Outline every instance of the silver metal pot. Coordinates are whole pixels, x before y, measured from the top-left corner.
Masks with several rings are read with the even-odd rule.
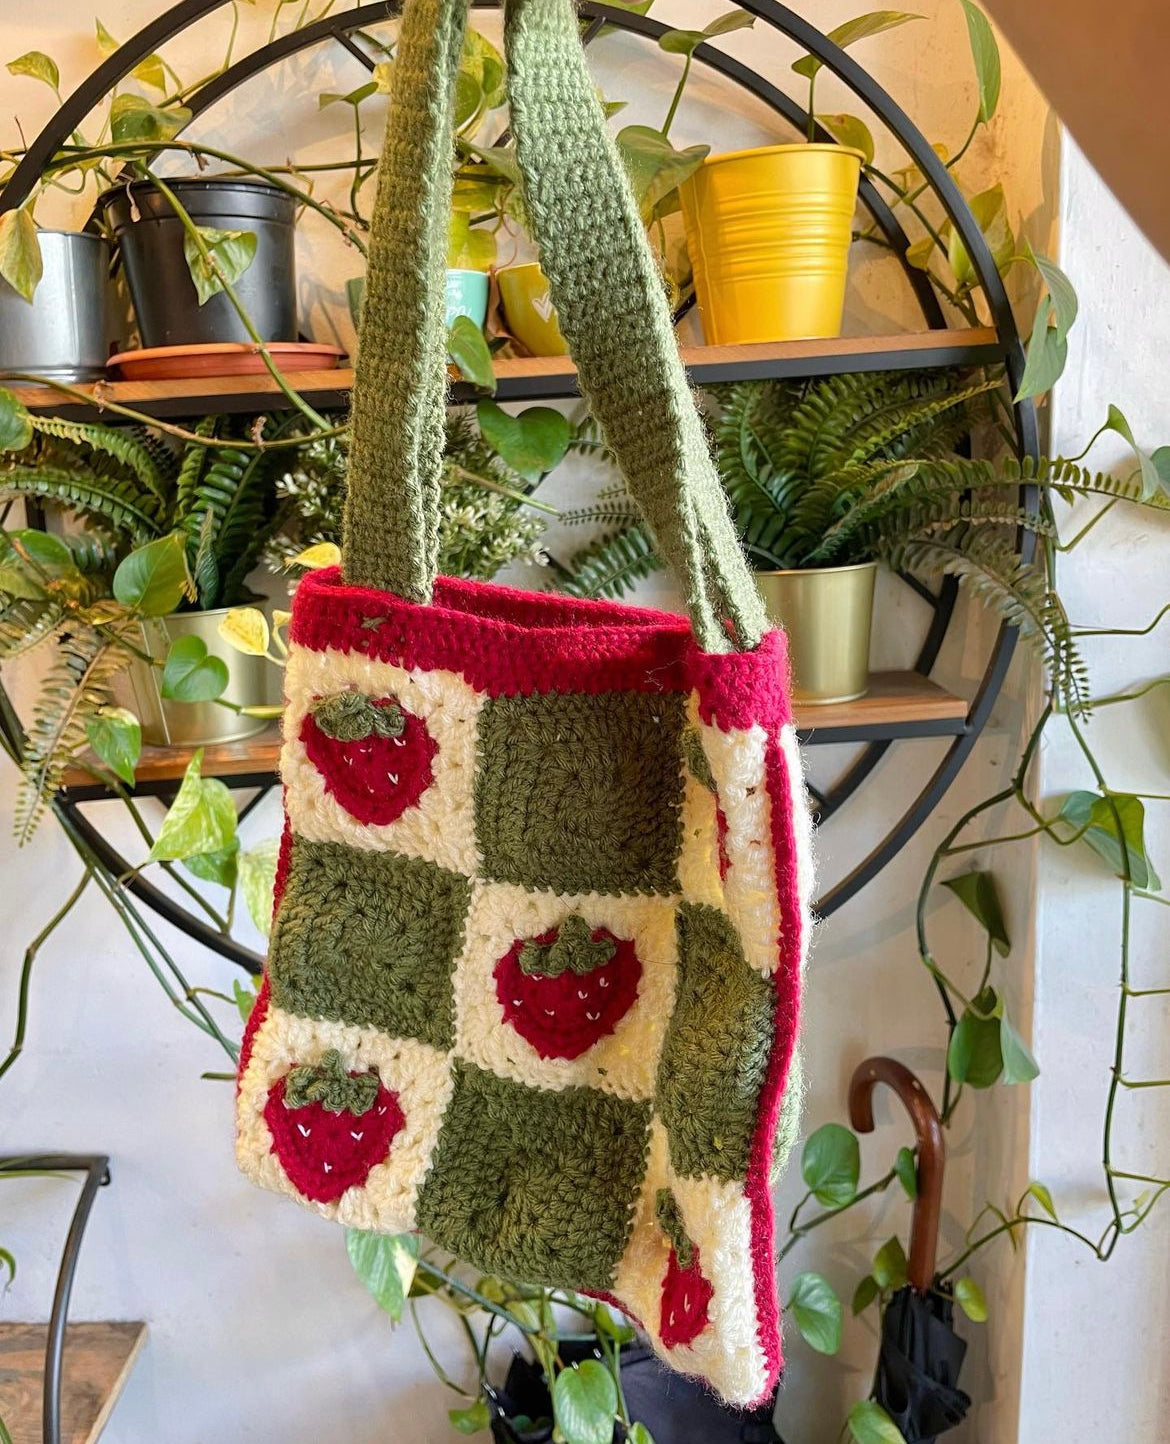
[[[104,238],[86,233],[44,230],[38,232],[43,262],[43,275],[30,304],[6,282],[0,279],[0,374],[29,373],[67,382],[94,380],[104,375],[110,337],[108,294],[109,248]]]

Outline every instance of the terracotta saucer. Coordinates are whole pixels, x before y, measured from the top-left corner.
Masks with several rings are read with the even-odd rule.
[[[260,374],[267,369],[257,348],[249,343],[210,343],[133,350],[110,356],[106,368],[118,379],[141,381]],[[272,342],[267,344],[268,351],[282,371],[292,372],[334,369],[346,354],[339,348],[318,343]]]

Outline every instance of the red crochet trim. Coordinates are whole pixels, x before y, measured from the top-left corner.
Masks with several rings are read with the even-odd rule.
[[[614,1030],[636,1000],[642,969],[632,941],[617,938],[605,929],[596,929],[592,935],[594,941],[610,938],[617,944],[612,959],[583,976],[568,970],[555,977],[524,973],[518,960],[525,941],[518,939],[494,967],[496,990],[506,1021],[544,1058],[576,1059]],[[556,939],[555,929],[532,940],[544,944]]]
[[[394,822],[418,802],[433,780],[433,760],[440,748],[421,718],[401,708],[405,729],[401,737],[370,736],[359,740],[343,742],[323,732],[310,711],[303,719],[300,736],[307,756],[325,780],[325,788],[349,814],[364,825],[384,826]],[[389,705],[394,699],[373,699],[376,705]]]
[[[267,971],[263,977],[260,987],[246,1023],[242,1039],[237,1072],[237,1092],[249,1064],[256,1035],[267,1014],[270,1002],[270,981]]]
[[[700,1264],[700,1251],[697,1245],[692,1245],[692,1260],[688,1269],[681,1266],[675,1248],[671,1249],[666,1273],[663,1280],[659,1332],[663,1345],[668,1349],[691,1344],[706,1328],[709,1322],[709,1308],[714,1292],[711,1282],[702,1275]]]
[[[702,720],[725,729],[761,724],[771,731],[789,722],[787,646],[782,631],[770,631],[752,653],[704,654],[694,642],[686,616],[605,601],[577,599],[449,578],[437,579],[432,605],[419,605],[377,590],[345,585],[336,567],[305,575],[296,589],[289,635],[295,644],[315,650],[338,648],[411,669],[455,671],[475,689],[492,696],[556,692],[598,693],[604,691],[699,692]]]
[[[745,1186],[751,1217],[751,1252],[754,1277],[758,1336],[767,1367],[767,1384],[754,1404],[762,1404],[770,1397],[783,1367],[774,1247],[774,1215],[770,1179],[774,1140],[797,1036],[800,1008],[800,959],[803,942],[792,806],[801,803],[792,793],[787,761],[777,737],[771,736],[766,749],[766,775],[771,811],[777,894],[781,920],[778,967],[775,976],[774,1039],[761,1098]]]
[[[406,1121],[397,1096],[381,1085],[374,1106],[360,1116],[346,1110],[334,1114],[317,1101],[294,1109],[284,1105],[286,1079],[280,1078],[270,1089],[263,1116],[272,1138],[272,1149],[287,1177],[304,1197],[320,1203],[336,1202],[350,1187],[363,1185],[374,1167],[385,1161],[393,1140]]]

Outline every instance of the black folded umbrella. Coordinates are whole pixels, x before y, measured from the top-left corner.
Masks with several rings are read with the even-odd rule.
[[[923,1084],[897,1060],[880,1056],[867,1059],[854,1071],[849,1093],[850,1119],[859,1132],[873,1131],[872,1095],[878,1082],[888,1084],[904,1103],[913,1121],[917,1145],[916,1187],[907,1267],[908,1285],[895,1292],[883,1314],[880,1347],[872,1397],[897,1425],[908,1444],[928,1444],[963,1420],[972,1401],[957,1385],[967,1345],[953,1330],[953,1300],[949,1292],[937,1286],[935,1270],[945,1162],[945,1145],[940,1118]]]
[[[622,1384],[630,1419],[645,1423],[657,1444],[785,1444],[772,1425],[773,1402],[756,1410],[739,1411],[722,1404],[703,1384],[677,1374],[660,1363],[649,1348],[637,1343],[622,1348]],[[539,1365],[517,1354],[513,1359],[503,1388],[489,1391],[493,1437],[497,1444],[546,1444],[552,1438],[552,1406],[546,1381]],[[586,1357],[601,1357],[592,1341],[583,1347],[562,1344],[560,1354],[567,1363]],[[621,1444],[626,1432],[619,1426],[615,1432],[615,1444]]]
[[[953,1330],[953,1301],[948,1295],[933,1288],[922,1293],[907,1285],[894,1294],[884,1313],[873,1397],[887,1412],[909,1444],[932,1444],[938,1435],[956,1426],[964,1417],[972,1402],[957,1384],[967,1345]]]

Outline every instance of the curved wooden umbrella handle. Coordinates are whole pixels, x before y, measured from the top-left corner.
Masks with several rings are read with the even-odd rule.
[[[877,1083],[885,1083],[898,1095],[911,1117],[918,1146],[917,1195],[913,1210],[908,1265],[908,1281],[920,1293],[928,1292],[934,1280],[945,1164],[945,1142],[939,1115],[923,1084],[908,1068],[891,1057],[875,1056],[865,1060],[854,1070],[849,1089],[849,1112],[853,1127],[860,1132],[871,1132],[874,1127],[872,1100]]]

